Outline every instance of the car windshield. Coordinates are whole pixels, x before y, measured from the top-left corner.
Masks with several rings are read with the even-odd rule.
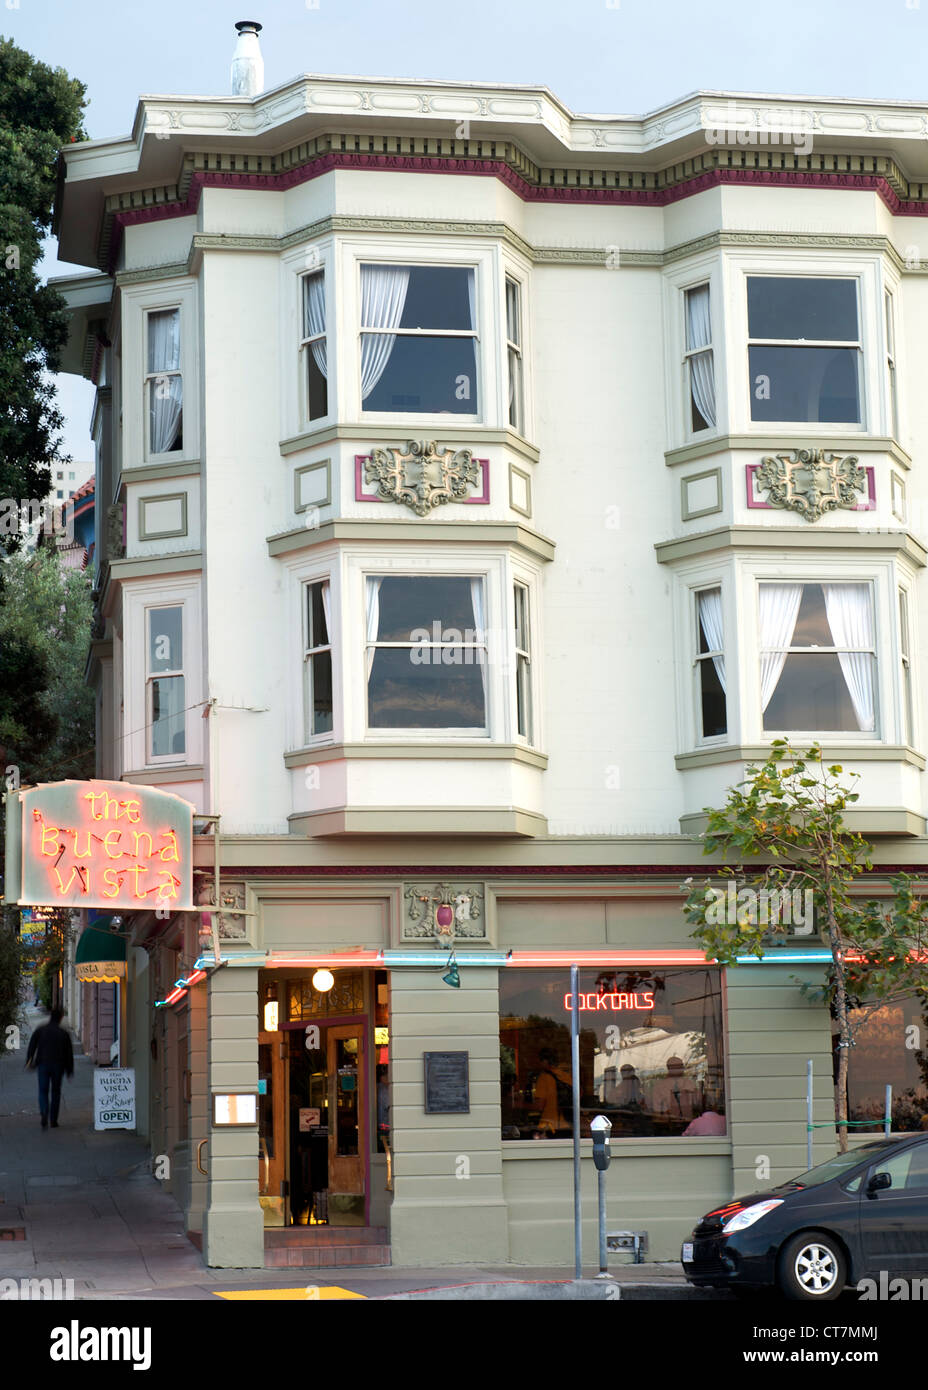
[[[868,1159],[872,1161],[885,1151],[897,1149],[896,1141],[891,1140],[875,1142],[860,1146],[846,1153],[841,1154],[781,1185],[781,1187],[797,1187],[805,1188],[823,1184],[841,1177]]]

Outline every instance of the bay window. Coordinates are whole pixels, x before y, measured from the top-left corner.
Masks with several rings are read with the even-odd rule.
[[[179,451],[183,449],[183,386],[181,369],[180,316],[179,307],[147,313],[147,370],[145,380],[149,426],[149,452],[153,455]]]
[[[860,383],[862,351],[856,278],[816,278],[809,276],[748,275],[747,286],[751,420],[760,421],[860,424],[862,420]]]
[[[319,271],[303,277],[302,335],[300,348],[303,361],[303,378],[305,394],[305,416],[310,422],[328,414],[326,310],[325,299],[325,271]]]
[[[486,599],[484,577],[369,575],[365,579],[367,707],[369,729],[441,729],[478,735],[488,732]]]
[[[361,264],[360,393],[364,412],[439,414],[474,416],[478,414],[476,287],[474,268],[436,265]]]
[[[758,587],[758,643],[760,650],[760,691],[764,731],[858,732],[873,733],[876,728],[876,660],[873,595],[870,583],[761,583]]]
[[[695,660],[698,678],[701,735],[704,739],[727,734],[726,678],[723,633],[721,589],[717,587],[696,592],[697,649]]]

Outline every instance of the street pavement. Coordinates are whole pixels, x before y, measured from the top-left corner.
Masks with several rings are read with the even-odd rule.
[[[28,1036],[48,1015],[26,1005],[20,1049],[0,1054],[0,1232],[24,1232],[24,1239],[0,1237],[0,1298],[13,1297],[7,1280],[61,1279],[62,1296],[83,1300],[135,1300],[304,1299],[375,1298],[426,1288],[444,1288],[498,1280],[572,1280],[573,1268],[545,1269],[512,1266],[457,1266],[438,1269],[373,1268],[318,1270],[219,1270],[206,1268],[200,1253],[185,1235],[181,1209],[153,1176],[146,1141],[123,1130],[94,1132],[92,1107],[93,1063],[75,1047],[75,1075],[64,1081],[58,1129],[40,1128],[35,1073],[24,1068]],[[623,1299],[703,1299],[708,1296],[687,1286],[679,1264],[617,1265],[610,1271],[621,1284]],[[587,1267],[583,1274],[590,1279],[597,1269]]]

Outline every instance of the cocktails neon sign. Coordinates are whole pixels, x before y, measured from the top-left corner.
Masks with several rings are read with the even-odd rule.
[[[173,794],[156,789],[117,782],[90,781],[47,784],[23,791],[8,799],[8,809],[13,812],[17,798],[21,805],[21,875],[17,901],[58,906],[192,910],[192,805]],[[16,815],[8,817],[8,830]]]
[[[600,993],[596,992],[578,993],[578,1011],[621,1011],[634,1010],[649,1011],[654,1009],[654,991],[649,991],[628,993],[618,992]],[[573,997],[570,992],[564,995],[564,1008],[570,1012],[573,1008]]]

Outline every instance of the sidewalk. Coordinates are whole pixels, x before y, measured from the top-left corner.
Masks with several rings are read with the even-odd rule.
[[[43,1279],[73,1280],[73,1298],[85,1300],[136,1299],[214,1300],[224,1294],[255,1298],[274,1296],[339,1298],[341,1291],[372,1298],[415,1290],[498,1280],[573,1279],[573,1268],[541,1269],[516,1266],[460,1266],[431,1269],[369,1268],[320,1270],[210,1270],[185,1234],[181,1209],[152,1175],[146,1141],[124,1131],[94,1132],[92,1109],[93,1063],[75,1049],[75,1076],[63,1083],[59,1128],[42,1130],[39,1123],[36,1075],[24,1069],[29,1033],[48,1017],[30,1005],[24,1009],[25,1026],[20,1050],[0,1056],[0,1232],[14,1232],[0,1239],[0,1280]],[[611,1271],[629,1294],[650,1297],[706,1297],[686,1285],[679,1264],[617,1266]],[[586,1267],[585,1277],[593,1277],[597,1269]]]

